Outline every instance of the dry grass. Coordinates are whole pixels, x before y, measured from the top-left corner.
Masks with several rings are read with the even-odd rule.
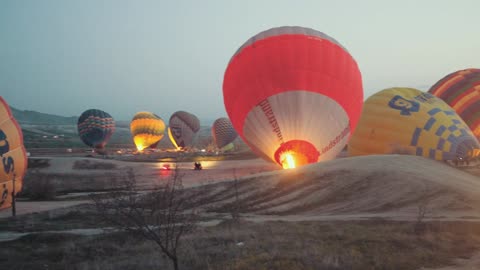
[[[50,167],[50,159],[42,158],[43,159],[38,158],[32,159],[34,158],[29,158],[28,161],[28,169],[37,169]]]
[[[24,197],[29,197],[30,199],[37,200],[53,200],[56,195],[56,187],[51,176],[52,175],[39,173],[37,169],[27,173],[28,179],[36,179],[33,181],[24,182],[23,191],[18,195]]]
[[[329,223],[309,222],[294,223],[274,222],[263,224],[254,224],[247,227],[242,223],[242,230],[231,230],[227,227],[222,230],[218,228],[208,230],[202,235],[202,239],[195,241],[199,257],[204,257],[215,263],[211,269],[414,269],[424,266],[435,266],[448,264],[452,257],[469,256],[480,243],[480,224],[466,223],[429,223],[426,232],[420,236],[414,235],[412,223],[382,222],[333,222]],[[235,244],[242,241],[245,245],[240,247]]]
[[[59,231],[63,230],[82,229],[105,227],[108,225],[106,224],[96,217],[93,211],[92,206],[88,205],[81,205],[64,210],[66,211],[43,212],[27,215],[21,215],[14,218],[13,217],[5,218],[0,221],[0,231],[25,232]]]
[[[419,236],[414,233],[414,224],[405,222],[366,221],[364,222],[301,222],[297,223],[279,222],[270,222],[259,224],[246,222],[234,223],[224,223],[214,227],[202,228],[187,237],[187,245],[181,247],[182,263],[181,269],[323,269],[417,269],[423,266],[432,267],[449,264],[454,258],[470,256],[480,245],[480,223],[458,222],[428,223],[426,231]],[[0,264],[7,269],[169,269],[168,261],[156,250],[154,244],[122,234],[117,233],[98,237],[85,237],[56,234],[31,235],[15,241],[3,243],[0,247]]]
[[[73,165],[73,169],[82,170],[110,170],[115,169],[117,168],[116,164],[111,163],[94,161],[86,159],[85,160],[81,160],[75,161]]]

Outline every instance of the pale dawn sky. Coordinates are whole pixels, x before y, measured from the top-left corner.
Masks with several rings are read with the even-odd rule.
[[[480,0],[441,1],[426,0],[382,1],[325,1],[321,0],[303,1],[259,0],[225,1],[191,0],[187,1],[65,0],[2,0],[0,4],[0,93],[12,107],[68,116],[79,116],[85,109],[96,108],[108,111],[116,120],[130,120],[136,111],[152,111],[167,120],[174,111],[185,110],[195,114],[201,119],[214,119],[226,115],[223,103],[222,90],[223,76],[229,59],[242,44],[253,35],[270,28],[287,25],[309,27],[325,33],[340,42],[356,60],[362,73],[365,98],[386,87],[405,86],[426,90],[443,76],[456,70],[472,67],[480,68],[480,42],[478,12],[480,8]]]

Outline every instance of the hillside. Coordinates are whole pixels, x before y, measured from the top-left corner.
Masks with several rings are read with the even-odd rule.
[[[42,113],[34,111],[25,110],[21,110],[11,107],[13,115],[17,121],[21,124],[49,125],[76,125],[78,116],[67,117],[50,114]]]
[[[184,176],[184,184],[191,187],[201,185],[202,199],[195,205],[201,205],[207,212],[222,213],[229,213],[233,206],[253,218],[283,220],[293,218],[301,220],[318,219],[360,219],[376,217],[391,219],[411,220],[417,216],[419,207],[426,206],[428,218],[455,219],[480,219],[480,176],[468,173],[446,164],[417,156],[395,155],[379,155],[338,159],[309,165],[292,170],[277,170],[275,165],[259,159],[203,162],[205,169],[201,173],[193,171],[189,162],[179,164]],[[143,187],[150,187],[168,175],[159,174],[157,164],[151,163],[112,161],[91,161],[112,163],[116,169],[106,171],[96,170],[92,171],[72,169],[77,159],[71,158],[59,158],[51,160],[51,167],[38,170],[40,174],[55,175],[56,190],[68,191],[86,189],[100,191],[110,186],[111,179],[124,174],[124,168],[129,167],[136,171],[137,183]],[[25,186],[38,181],[28,175],[25,179]],[[93,174],[98,174],[93,183],[91,179]],[[237,183],[231,180],[235,176],[239,178]],[[471,167],[480,168],[480,163]],[[195,187],[190,192],[198,192]]]
[[[27,148],[79,148],[86,147],[78,137],[76,124],[77,125],[78,116],[74,116],[68,117],[26,110],[21,110],[11,107],[12,113],[22,128],[25,144]],[[132,148],[134,147],[130,131],[130,121],[121,121],[116,121],[116,130],[109,142],[108,147],[113,148]],[[210,126],[201,126],[200,131],[196,138],[195,143],[196,147],[205,148],[211,143],[211,135]],[[172,148],[173,146],[165,133],[164,137],[160,142],[158,148]],[[208,120],[204,123],[209,123],[214,121]]]
[[[210,211],[219,212],[227,211],[233,203],[240,206],[244,212],[266,215],[301,215],[305,217],[322,215],[358,215],[379,216],[398,218],[415,215],[420,205],[427,205],[431,215],[457,218],[470,216],[480,218],[477,214],[480,210],[480,178],[443,163],[416,156],[390,155],[386,156],[368,156],[340,159],[309,165],[293,170],[284,170],[271,172],[245,178],[237,184],[239,200],[235,202],[235,187],[231,182],[219,183],[210,189],[209,196],[205,201],[215,202],[208,206]]]

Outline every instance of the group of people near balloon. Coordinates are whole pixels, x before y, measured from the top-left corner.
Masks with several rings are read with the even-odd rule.
[[[226,68],[223,84],[224,103],[228,118],[217,119],[212,128],[212,136],[218,148],[229,149],[233,140],[239,135],[248,146],[260,157],[278,164],[284,168],[292,168],[311,163],[333,159],[348,145],[348,155],[353,156],[379,154],[410,154],[438,160],[476,159],[480,153],[480,69],[467,69],[454,72],[441,79],[426,92],[406,87],[395,87],[383,90],[371,96],[364,103],[361,73],[355,60],[339,42],[324,33],[308,28],[287,26],[270,29],[254,36],[245,42],[232,56]],[[178,111],[171,116],[167,127],[163,119],[151,112],[138,112],[133,118],[130,125],[133,140],[138,150],[156,146],[166,132],[174,146],[179,149],[190,147],[200,127],[200,120],[190,112]],[[0,150],[4,169],[0,174],[0,208],[9,207],[11,189],[20,190],[27,160],[21,131],[5,101],[0,98]],[[92,109],[84,112],[78,120],[78,133],[83,142],[92,148],[103,149],[115,130],[115,123],[111,115],[100,110]]]
[[[168,123],[168,128],[162,118],[155,114],[150,112],[143,111],[135,114],[130,124],[130,129],[133,141],[138,151],[142,151],[147,148],[156,148],[158,144],[163,137],[167,133],[170,140],[176,149],[183,150],[193,146],[195,136],[200,129],[200,121],[195,115],[185,111],[178,111],[172,114]],[[102,153],[105,146],[115,130],[115,122],[111,115],[103,111],[96,109],[89,109],[80,116],[77,124],[79,136],[84,143]],[[216,120],[211,129],[213,140],[218,148],[225,151],[233,148],[233,142],[238,136],[231,124],[228,118],[223,117]]]

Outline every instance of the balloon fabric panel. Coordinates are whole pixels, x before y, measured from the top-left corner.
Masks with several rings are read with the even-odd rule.
[[[0,155],[1,159],[0,172],[0,209],[11,207],[13,186],[13,180],[15,180],[15,193],[21,192],[23,180],[27,167],[27,156],[25,148],[23,144],[23,135],[20,127],[18,123],[14,118],[8,105],[4,99],[0,96]]]
[[[218,148],[222,148],[227,145],[234,141],[238,135],[232,125],[229,119],[227,118],[220,118],[216,120],[215,121],[212,127],[212,133],[213,139]]]
[[[177,111],[170,117],[168,131],[169,137],[176,148],[179,149],[192,146],[194,137],[196,133],[200,130],[200,122],[198,118],[194,115],[190,113],[183,111]]]
[[[95,109],[90,109],[82,113],[78,120],[77,126],[79,135],[82,141],[88,146],[100,149],[105,147],[115,130],[115,122],[111,115],[103,111]]]
[[[228,95],[223,94],[228,114],[236,116],[230,118],[237,131],[243,126],[243,120],[251,109],[269,96],[288,90],[299,90],[310,91],[328,96],[337,101],[349,115],[353,115],[350,123],[352,131],[358,119],[362,104],[363,91],[358,91],[361,86],[361,77],[355,62],[341,47],[328,41],[306,36],[294,35],[272,37],[260,41],[251,46],[244,48],[231,62],[225,74],[224,87],[224,92],[229,91]],[[358,71],[353,73],[352,69]]]
[[[401,153],[421,156],[438,160],[452,160],[458,158],[472,157],[479,147],[478,142],[471,131],[462,119],[446,103],[432,95],[412,88],[391,88],[379,92],[365,101],[363,112],[356,131],[349,142],[348,150],[350,155],[383,154]]]
[[[464,70],[460,70],[447,75],[429,89],[429,93],[430,93],[440,98],[450,105],[467,124],[473,132],[477,138],[480,138],[480,69],[466,69]]]
[[[262,32],[248,40],[232,57],[225,71],[223,89],[225,107],[235,130],[256,154],[265,159],[273,161],[285,168],[291,168],[308,163],[332,159],[340,152],[354,130],[361,112],[363,96],[361,74],[355,61],[345,49],[334,39],[316,30],[300,27],[279,27]]]
[[[158,116],[152,113],[148,112],[137,112],[131,122],[130,127],[134,142],[138,150],[141,151],[148,147],[156,147],[159,141],[163,138],[165,131],[165,122]]]

